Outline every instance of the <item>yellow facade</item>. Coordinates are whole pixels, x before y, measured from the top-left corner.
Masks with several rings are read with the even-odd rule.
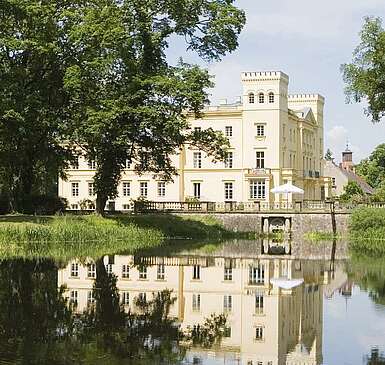
[[[203,130],[210,127],[224,133],[229,139],[231,145],[226,163],[214,162],[201,151],[186,146],[178,155],[173,156],[173,161],[179,172],[173,182],[164,184],[151,174],[137,176],[131,168],[123,172],[119,188],[119,195],[113,202],[114,209],[121,210],[129,209],[129,201],[143,195],[150,201],[184,201],[193,196],[203,201],[222,202],[228,201],[273,203],[284,200],[323,199],[329,195],[327,180],[323,176],[323,118],[324,98],[317,94],[306,94],[288,95],[289,78],[285,73],[275,72],[245,72],[241,74],[242,96],[238,102],[230,104],[223,102],[217,106],[209,106],[204,109],[201,119],[190,119],[191,127]],[[72,209],[80,209],[80,201],[94,198],[89,189],[94,172],[83,158],[79,160],[79,168],[66,171],[69,179],[59,181],[59,195],[67,198]],[[270,193],[270,188],[289,182],[304,189],[305,195],[284,196]]]

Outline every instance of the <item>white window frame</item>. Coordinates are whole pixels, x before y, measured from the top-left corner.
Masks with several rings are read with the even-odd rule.
[[[233,273],[232,268],[224,268],[224,281],[232,281],[233,279]]]
[[[233,127],[231,126],[225,126],[225,136],[228,137],[232,137],[233,135]]]
[[[96,161],[94,160],[89,160],[88,162],[88,166],[90,170],[95,170],[96,168]]]
[[[224,185],[224,196],[225,200],[233,200],[233,182],[225,182]]]
[[[264,327],[260,325],[259,325],[255,327],[255,340],[258,341],[263,341],[264,339]]]
[[[249,281],[250,285],[264,284],[265,282],[265,268],[263,264],[259,264],[258,266],[250,266],[249,271]]]
[[[266,184],[265,180],[250,180],[249,185],[249,194],[250,199],[265,199],[266,197]]]
[[[256,169],[264,169],[265,167],[265,152],[263,151],[256,151],[256,155],[255,153],[256,159]]]
[[[200,199],[201,195],[201,183],[199,182],[194,182],[193,185],[193,189],[194,197],[198,199]]]
[[[194,131],[197,132],[201,132],[202,131],[201,127],[194,127]]]
[[[78,304],[78,291],[76,290],[71,290],[70,293],[70,302],[76,305]]]
[[[93,197],[91,196],[95,196],[95,191],[94,182],[88,182],[88,196]]]
[[[261,104],[265,103],[265,94],[261,92],[258,94],[258,103]]]
[[[142,182],[144,181],[140,182],[140,196],[143,197],[147,197],[148,195],[148,182]]]
[[[165,265],[163,264],[158,264],[157,267],[157,280],[165,280]]]
[[[147,266],[141,266],[141,268],[140,266],[138,270],[139,276],[139,280],[147,280],[147,276],[148,274],[147,270]]]
[[[201,295],[199,294],[194,293],[192,296],[192,310],[196,312],[199,312],[201,308]]]
[[[234,155],[232,151],[228,151],[226,154],[225,164],[225,168],[233,168],[233,157]]]
[[[87,304],[89,305],[93,305],[95,303],[95,299],[94,292],[93,290],[89,290],[87,293]]]
[[[96,265],[92,263],[91,263],[87,265],[87,278],[96,278]]]
[[[193,268],[193,274],[192,279],[195,280],[200,280],[201,276],[200,277],[201,272],[201,268],[200,265],[194,265]]]
[[[259,293],[256,293],[255,298],[255,313],[258,314],[263,314],[264,310],[264,298],[263,294]]]
[[[259,137],[265,137],[265,124],[256,124],[256,136]]]
[[[275,100],[275,96],[273,92],[269,92],[268,97],[268,101],[270,104],[274,103]]]
[[[121,294],[121,304],[125,306],[129,305],[130,303],[130,296],[128,291],[122,291]]]
[[[202,153],[200,152],[193,152],[193,167],[196,168],[202,168]]]
[[[124,197],[127,197],[131,195],[131,182],[127,181],[123,181],[122,184],[122,192]]]
[[[73,262],[72,264],[71,262],[71,266],[70,275],[72,277],[79,277],[79,264],[75,262]]]
[[[80,187],[79,189],[80,185],[79,182],[71,182],[71,196],[74,197],[78,197],[80,192]]]
[[[159,197],[165,197],[166,193],[166,183],[163,181],[159,181],[157,184],[157,192]]]
[[[249,104],[254,104],[255,102],[255,97],[254,93],[250,92],[248,95],[248,100]]]
[[[232,295],[224,295],[223,300],[223,311],[226,312],[231,312],[232,310]]]
[[[127,264],[123,264],[122,267],[122,278],[127,279],[131,278],[130,277],[130,266]]]

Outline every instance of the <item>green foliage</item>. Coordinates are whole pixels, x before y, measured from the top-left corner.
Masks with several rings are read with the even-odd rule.
[[[350,247],[354,250],[370,256],[385,256],[385,209],[381,208],[373,208],[365,207],[356,209],[352,212],[349,225],[350,243]]]
[[[340,195],[340,200],[343,202],[360,202],[364,201],[365,192],[364,194],[364,192],[358,183],[354,181],[349,181],[347,185],[345,186],[344,187],[344,193]]]
[[[182,60],[177,66],[168,65],[165,52],[172,37],[182,36],[188,48],[207,60],[217,60],[236,48],[238,36],[245,22],[244,13],[233,6],[233,0],[197,1],[193,0],[161,1],[150,0],[145,2],[139,0],[111,1],[94,0],[91,5],[88,1],[80,4],[67,20],[70,25],[69,39],[76,58],[64,75],[64,85],[70,99],[68,111],[71,120],[70,129],[70,140],[81,145],[86,157],[97,161],[97,170],[94,180],[97,197],[96,208],[99,213],[103,212],[108,197],[115,198],[121,172],[127,161],[133,164],[137,173],[152,172],[167,180],[171,179],[177,172],[170,158],[177,153],[183,145],[190,144],[204,151],[215,159],[224,159],[228,141],[222,134],[210,128],[200,132],[190,130],[188,120],[189,115],[199,115],[208,98],[206,89],[213,86],[209,73],[197,66],[185,64]]]
[[[356,166],[356,170],[357,174],[364,178],[368,184],[375,188],[379,188],[383,184],[385,180],[385,144],[379,144],[371,154],[368,159],[363,160]]]
[[[326,161],[332,161],[333,159],[333,155],[332,151],[328,148],[326,152],[324,157]]]
[[[357,102],[365,99],[368,103],[368,107],[365,112],[369,116],[371,116],[373,122],[378,122],[384,116],[385,110],[385,86],[383,80],[383,76],[385,72],[385,33],[380,19],[367,17],[360,34],[361,42],[354,51],[352,63],[342,65],[341,68],[346,86],[345,90],[348,100],[353,100]]]

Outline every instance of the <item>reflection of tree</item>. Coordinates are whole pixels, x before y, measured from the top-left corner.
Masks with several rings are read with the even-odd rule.
[[[175,319],[169,316],[170,308],[175,300],[171,292],[166,290],[156,294],[148,301],[135,300],[136,311],[126,313],[119,301],[119,294],[116,284],[116,276],[107,273],[102,260],[97,260],[96,267],[97,273],[94,288],[95,303],[82,313],[73,313],[72,308],[63,297],[63,289],[57,289],[57,269],[53,261],[44,260],[39,262],[18,260],[0,262],[0,360],[11,364],[16,363],[43,365],[47,364],[76,364],[85,363],[117,365],[122,364],[179,364],[184,357],[186,349],[181,343],[209,345],[215,343],[222,335],[225,323],[224,316],[215,316],[207,321],[193,333],[182,333]]]
[[[385,357],[381,352],[380,354],[379,349],[375,348],[374,347],[371,351],[371,352],[370,356],[367,356],[366,363],[366,365],[385,365]]]
[[[348,274],[360,288],[368,292],[371,299],[377,304],[385,305],[385,263],[382,259],[377,261],[375,260],[361,257],[359,258],[353,258],[348,268]]]

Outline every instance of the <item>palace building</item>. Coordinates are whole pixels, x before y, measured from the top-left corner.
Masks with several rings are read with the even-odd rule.
[[[178,202],[196,198],[201,201],[222,202],[232,201],[239,202],[251,202],[278,203],[288,200],[322,200],[330,194],[329,179],[324,177],[323,170],[323,118],[324,98],[318,94],[288,94],[289,78],[284,72],[271,72],[245,72],[241,73],[242,95],[239,101],[233,103],[221,102],[218,106],[206,106],[200,119],[190,118],[191,128],[205,129],[210,127],[224,133],[229,139],[231,145],[225,162],[214,162],[202,151],[186,146],[172,158],[179,173],[172,182],[162,181],[152,174],[136,175],[132,164],[124,170],[118,191],[120,196],[108,203],[109,210],[130,210],[132,200],[144,197],[149,201]],[[80,209],[80,202],[86,200],[94,200],[93,177],[95,170],[95,161],[86,161],[80,156],[78,164],[67,171],[67,181],[59,179],[59,195],[69,200],[70,209]],[[283,195],[270,193],[271,188],[290,182],[304,190],[304,195]]]

